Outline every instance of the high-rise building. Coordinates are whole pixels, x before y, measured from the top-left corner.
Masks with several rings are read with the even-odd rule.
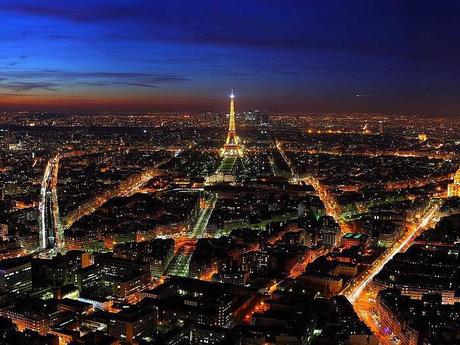
[[[255,112],[256,116],[256,119],[258,123],[258,125],[263,126],[268,125],[269,123],[268,113],[266,111],[262,111],[256,110]]]
[[[236,132],[236,125],[235,116],[234,101],[235,97],[232,89],[230,97],[230,106],[229,123],[229,127],[226,141],[221,151],[221,156],[226,157],[242,157],[242,149],[240,145],[240,141],[238,136]]]

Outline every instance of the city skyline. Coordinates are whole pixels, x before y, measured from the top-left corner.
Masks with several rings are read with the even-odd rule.
[[[168,111],[197,112],[207,110],[225,111],[224,97],[232,87],[238,90],[240,109],[263,108],[273,112],[377,112],[387,114],[415,113],[454,116],[460,114],[457,99],[459,94],[457,61],[459,52],[456,42],[458,4],[450,1],[439,4],[429,1],[417,2],[417,6],[397,2],[373,3],[362,1],[324,3],[296,1],[286,3],[232,1],[224,5],[211,1],[190,3],[179,1],[163,3],[136,1],[61,2],[53,5],[31,1],[7,1],[0,3],[2,53],[0,57],[0,110],[117,111]]]
[[[460,2],[339,0],[260,0],[204,1],[90,0],[71,1],[1,0],[0,5],[0,309],[0,344],[9,345],[442,345],[460,343],[460,81],[458,38]]]
[[[460,153],[458,120],[444,118],[331,115],[305,116],[275,115],[256,110],[236,115],[240,99],[232,92],[225,98],[230,116],[211,111],[197,114],[121,114],[101,113],[90,116],[78,114],[0,113],[0,331],[6,345],[17,345],[33,339],[38,345],[67,344],[166,344],[197,345],[285,344],[286,336],[292,344],[330,345],[442,345],[455,341],[460,312],[458,239],[460,232]]]

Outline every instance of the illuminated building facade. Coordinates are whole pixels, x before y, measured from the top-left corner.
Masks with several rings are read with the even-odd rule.
[[[95,327],[105,329],[106,334],[121,340],[122,344],[138,344],[141,339],[155,333],[156,329],[156,310],[147,303],[139,303],[135,305],[132,305],[117,313],[112,313],[101,311],[99,311],[82,319],[86,326]]]
[[[31,330],[37,332],[42,335],[45,335],[50,332],[51,327],[59,321],[59,314],[57,305],[54,301],[34,300],[30,300],[30,303],[24,303],[18,306],[17,305],[6,308],[1,311],[0,315],[9,319],[16,325],[18,331]]]
[[[16,259],[11,259],[3,260],[0,264],[0,295],[5,295],[11,298],[22,297],[32,290],[32,268],[31,261],[25,258],[18,258]]]
[[[235,114],[234,103],[235,96],[234,96],[233,89],[230,98],[230,107],[229,124],[229,128],[227,138],[223,148],[221,151],[221,156],[226,157],[242,157],[242,149],[240,145],[239,138],[236,132]]]
[[[367,243],[368,237],[366,234],[354,233],[347,233],[342,237],[341,241],[341,245],[346,249],[348,249],[355,246],[367,246]]]
[[[454,177],[454,182],[449,184],[448,187],[448,197],[460,197],[460,168],[456,173]]]

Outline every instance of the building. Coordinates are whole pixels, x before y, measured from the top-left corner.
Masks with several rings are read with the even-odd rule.
[[[261,250],[244,253],[242,256],[242,267],[243,271],[253,273],[265,275],[266,274],[271,274],[288,273],[299,261],[303,259],[308,252],[304,246],[298,245],[286,245],[281,242],[277,244],[265,246]]]
[[[90,264],[90,258],[89,254],[83,251],[74,250],[68,252],[64,255],[58,254],[51,259],[34,259],[33,263],[34,275],[42,282],[46,282],[55,287],[63,286],[75,283],[75,276],[74,274],[78,269],[86,267]]]
[[[247,284],[249,277],[249,272],[244,272],[241,268],[236,262],[228,261],[224,261],[218,264],[218,271],[212,277],[212,281],[222,283],[228,284],[239,285],[243,286]]]
[[[335,267],[330,273],[331,275],[341,277],[346,277],[351,278],[357,276],[358,272],[358,267],[356,264],[346,263],[338,263]]]
[[[112,313],[101,311],[99,311],[83,320],[82,323],[86,325],[93,325],[99,329],[102,329],[106,335],[119,339],[124,343],[131,344],[135,344],[142,338],[154,335],[156,328],[156,310],[146,300],[121,311],[117,313]]]
[[[146,272],[150,272],[150,264],[121,258],[115,256],[110,253],[105,254],[100,254],[95,256],[95,264],[99,265],[102,274],[101,275],[102,279],[106,282],[114,281],[118,279],[123,276],[130,276],[134,272],[140,272],[138,271]]]
[[[255,110],[256,121],[257,119],[260,126],[265,126],[269,124],[269,117],[267,112],[262,110],[263,111]]]
[[[203,327],[193,326],[190,332],[190,344],[203,345],[218,345],[232,337],[232,333],[229,329],[214,327]]]
[[[384,247],[389,247],[400,237],[401,233],[404,228],[401,227],[396,225],[397,226],[391,227],[386,227],[381,229],[378,234],[378,245]]]
[[[4,238],[8,236],[8,224],[0,224],[0,237],[4,239]]]
[[[114,248],[114,256],[135,261],[141,261],[150,264],[150,269],[152,276],[159,277],[164,273],[174,254],[174,239],[153,239],[155,240],[140,242],[132,242],[117,244]]]
[[[117,298],[124,299],[128,297],[133,294],[141,291],[147,287],[151,280],[151,276],[149,272],[144,272],[140,271],[138,272],[133,272],[133,274],[129,276],[123,276],[118,279],[114,279],[112,286],[113,296]]]
[[[52,300],[45,301],[40,299],[27,299],[21,301],[13,306],[1,311],[1,315],[10,319],[15,323],[19,331],[30,330],[37,332],[43,335],[47,334],[52,326],[58,321],[59,317],[58,304]]]
[[[91,304],[73,299],[65,298],[58,301],[58,311],[63,312],[70,312],[79,315],[85,315],[90,314],[94,311],[94,307]]]
[[[310,248],[316,247],[318,243],[319,233],[315,230],[311,230],[309,231],[305,231],[304,233],[303,240],[303,245],[304,245]]]
[[[23,296],[32,290],[32,266],[30,258],[25,258],[9,259],[0,261],[0,294],[6,297],[14,298]]]
[[[78,287],[80,291],[88,291],[97,288],[101,280],[101,268],[97,265],[93,265],[87,267],[78,269],[74,273],[74,284]]]
[[[311,294],[298,293],[296,292],[275,291],[272,295],[263,302],[256,310],[252,316],[248,316],[251,320],[251,324],[253,327],[244,331],[242,338],[242,344],[306,344],[310,343],[310,339],[317,325],[317,319],[313,309],[313,299]]]
[[[454,182],[449,184],[448,187],[448,197],[460,197],[460,168],[455,174],[454,178]]]
[[[441,247],[421,245],[412,245],[407,251],[392,258],[390,262],[374,277],[372,285],[379,290],[386,288],[396,288],[400,290],[401,295],[408,296],[414,300],[418,300],[422,299],[424,295],[433,294],[440,296],[442,303],[448,305],[455,304],[458,300],[458,295],[457,290],[458,284],[455,272],[458,270],[459,264],[458,250],[454,250],[448,247]],[[439,231],[434,229],[432,232]]]
[[[405,320],[402,312],[398,312],[398,305],[407,304],[409,299],[408,297],[398,295],[397,293],[393,295],[386,291],[378,294],[376,307],[375,309],[379,317],[379,322],[385,327],[393,332],[403,344],[412,345],[419,345],[419,332],[413,328],[411,324]],[[403,306],[399,307],[404,310]]]
[[[346,249],[348,249],[355,246],[365,246],[367,245],[368,237],[366,234],[356,233],[346,233],[341,239],[341,245]]]
[[[131,295],[140,291],[146,287],[151,282],[150,264],[137,261],[133,261],[116,257],[115,257],[109,253],[96,256],[95,263],[100,266],[102,282],[105,286],[113,288],[112,289],[113,296],[122,299],[128,298]]]
[[[18,239],[13,237],[1,237],[0,240],[0,260],[1,260],[23,256],[25,254],[25,250],[21,247]],[[1,223],[0,225],[0,230],[1,228]]]
[[[334,247],[339,243],[340,235],[340,228],[335,226],[329,226],[322,229],[321,230],[321,235],[323,246]]]
[[[343,284],[343,280],[342,278],[330,275],[322,275],[303,273],[298,279],[304,283],[308,286],[328,297],[332,296],[338,293],[342,288]]]
[[[214,327],[230,327],[244,310],[249,307],[250,296],[246,292],[245,288],[237,287],[232,288],[227,285],[186,278],[171,278],[163,284],[152,290],[145,291],[141,293],[141,297],[149,298],[149,303],[156,307],[158,311],[158,318],[159,322],[170,323],[191,321],[203,326]]]
[[[305,204],[306,203],[300,202],[299,201],[297,209],[298,213],[298,218],[305,217],[307,215],[307,211],[309,210]]]

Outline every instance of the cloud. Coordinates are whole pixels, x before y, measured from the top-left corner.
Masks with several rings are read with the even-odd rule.
[[[330,94],[351,98],[358,90],[369,90],[373,99],[391,100],[393,93],[421,93],[425,103],[446,90],[458,95],[460,46],[458,42],[460,2],[448,1],[433,6],[422,0],[415,7],[411,2],[358,0],[347,2],[341,0],[319,1],[291,0],[235,0],[224,2],[212,0],[190,1],[176,0],[158,1],[136,0],[86,0],[72,1],[0,0],[0,21],[4,22],[5,31],[0,39],[3,84],[9,84],[23,93],[36,89],[64,89],[68,95],[78,86],[95,91],[97,87],[131,89],[148,91],[174,84],[170,91],[172,95],[181,89],[180,82],[192,87],[180,91],[185,94],[206,88],[211,93],[221,86],[247,87],[248,94],[260,96],[264,92],[286,92],[300,100],[305,92],[329,99]],[[30,57],[21,64],[16,57],[19,52],[29,53]],[[65,66],[85,71],[53,70]],[[450,100],[457,105],[455,95]],[[194,76],[190,83],[187,76]]]
[[[3,0],[0,4],[0,11],[36,17],[45,22],[51,18],[91,28],[94,35],[89,36],[73,30],[71,34],[62,34],[61,30],[48,34],[49,39],[91,42],[109,41],[114,43],[153,42],[168,42],[197,45],[209,45],[229,48],[295,50],[307,54],[316,51],[330,53],[380,57],[385,56],[421,60],[445,60],[457,62],[460,54],[455,33],[459,30],[457,14],[460,9],[458,2],[446,2],[434,7],[423,0],[414,7],[409,3],[400,2],[338,1],[314,2],[290,0],[282,1],[253,1],[235,0],[224,3],[213,0],[202,0],[198,2],[186,2],[178,0],[159,1],[83,0],[77,1],[41,2],[29,0]],[[36,35],[38,29],[34,28],[31,35]]]
[[[25,55],[20,55],[16,60],[10,63],[6,64],[6,66],[11,67],[18,65],[20,61],[25,59],[28,57]],[[3,79],[1,78],[0,78],[1,81]]]
[[[21,78],[25,77],[38,78],[49,78],[69,80],[90,79],[96,79],[115,80],[119,79],[123,80],[130,79],[141,79],[159,83],[166,82],[177,82],[188,81],[189,79],[181,76],[166,74],[161,74],[137,72],[109,72],[103,71],[89,72],[77,71],[55,70],[49,70],[46,69],[42,70],[12,70],[2,73],[3,76],[9,78]]]
[[[4,96],[4,97],[8,96],[17,97],[34,97],[34,95],[29,94],[25,93],[15,92],[0,92],[0,96]]]
[[[156,85],[141,83],[118,83],[121,85],[137,86],[141,87],[152,88],[158,88],[158,86]]]
[[[57,91],[58,84],[52,83],[30,82],[3,82],[0,84],[0,88],[13,91],[20,92],[33,90],[38,89],[40,89],[48,91]]]
[[[131,82],[112,82],[108,81],[106,82],[83,82],[78,84],[80,85],[95,86],[104,87],[108,87],[121,85],[125,85],[139,87],[152,88],[156,88],[160,87],[158,85],[141,83]]]
[[[312,6],[293,1],[298,11],[293,11],[288,4],[282,5],[272,2],[266,2],[262,4],[249,4],[245,1],[232,1],[224,5],[214,1],[201,1],[188,4],[181,1],[171,0],[163,2],[137,1],[130,1],[128,5],[119,1],[103,1],[55,2],[51,5],[34,1],[4,0],[0,6],[1,10],[28,16],[51,18],[83,25],[88,24],[103,27],[102,36],[96,37],[81,36],[77,34],[64,34],[60,32],[53,32],[48,35],[49,39],[70,40],[125,42],[145,41],[150,42],[169,42],[210,45],[225,47],[231,47],[310,50],[315,49],[348,49],[350,43],[361,41],[364,47],[357,47],[363,50],[372,49],[381,51],[381,45],[372,40],[363,42],[363,35],[357,38],[354,31],[346,30],[342,32],[342,42],[346,33],[346,46],[336,43],[337,38],[334,33],[337,20],[327,20],[331,29],[329,33],[316,34],[314,17],[315,11],[323,12],[321,5]],[[357,25],[349,25],[351,29]]]
[[[56,91],[61,88],[79,86],[102,87],[126,86],[148,88],[158,88],[161,84],[183,82],[190,80],[176,75],[133,72],[108,72],[104,71],[94,72],[85,72],[58,70],[11,70],[3,72],[0,81],[0,88],[18,92],[24,92],[39,89],[49,91]]]

